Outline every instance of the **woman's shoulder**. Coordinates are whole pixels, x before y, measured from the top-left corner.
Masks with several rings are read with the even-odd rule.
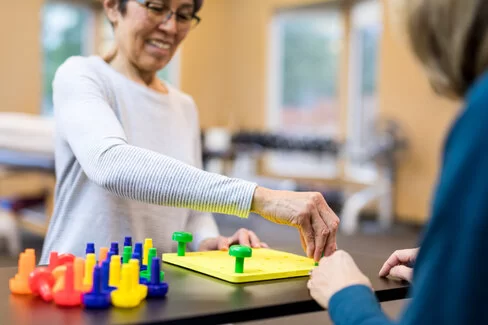
[[[101,58],[94,56],[72,56],[68,58],[58,67],[57,72],[59,74],[68,74],[85,73],[85,74],[98,71],[100,70],[96,67],[100,65],[99,61]]]
[[[81,77],[86,80],[87,76],[92,82],[102,85],[106,84],[106,68],[102,65],[106,64],[101,57],[95,56],[72,56],[67,59],[60,65],[56,71],[55,78],[56,82],[68,82]]]

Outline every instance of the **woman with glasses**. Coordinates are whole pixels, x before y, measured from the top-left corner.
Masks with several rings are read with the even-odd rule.
[[[313,271],[309,283],[311,294],[320,305],[327,308],[334,323],[342,325],[431,324],[488,324],[488,303],[487,286],[483,283],[488,277],[488,261],[485,257],[488,250],[488,140],[487,133],[488,119],[488,0],[395,0],[388,3],[401,5],[398,11],[405,23],[407,37],[413,51],[427,73],[428,78],[435,91],[441,95],[463,101],[463,106],[450,128],[443,147],[442,164],[432,206],[432,218],[427,226],[419,249],[396,251],[380,270],[380,276],[396,275],[413,283],[408,305],[397,321],[393,322],[384,315],[371,288],[371,283],[358,268],[349,254],[340,250],[321,261],[319,267]]]
[[[190,249],[197,250],[225,249],[235,243],[260,247],[266,246],[253,232],[242,229],[229,238],[220,236],[211,212],[222,213],[244,218],[253,212],[275,223],[296,227],[299,231],[303,246],[308,256],[318,260],[322,254],[329,255],[335,250],[338,218],[329,207],[321,194],[312,192],[274,191],[250,182],[201,171],[201,150],[199,124],[196,105],[192,98],[156,77],[156,73],[167,65],[181,43],[201,19],[197,16],[203,0],[104,0],[103,4],[106,14],[114,29],[116,49],[105,58],[94,56],[69,58],[57,71],[53,85],[53,97],[56,126],[56,173],[57,177],[55,206],[44,245],[41,263],[47,263],[50,251],[69,252],[82,257],[86,242],[94,242],[97,247],[108,247],[112,241],[118,241],[124,236],[132,236],[136,242],[152,237],[154,246],[161,252],[175,251],[176,245],[171,236],[173,232],[185,230],[194,234]]]

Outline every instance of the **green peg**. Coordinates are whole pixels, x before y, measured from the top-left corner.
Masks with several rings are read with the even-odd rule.
[[[122,257],[122,261],[124,264],[129,263],[130,260],[132,255],[132,247],[130,246],[124,246]]]
[[[315,266],[318,266],[319,264],[319,262],[315,262]],[[321,256],[322,257],[324,257],[325,251],[324,251]]]
[[[148,281],[150,281],[151,277],[151,267],[153,259],[157,257],[157,249],[153,247],[149,249],[148,254],[148,262],[147,269],[143,271],[140,272],[140,276],[144,278]],[[164,272],[162,271],[160,271],[160,280],[163,281],[164,281]]]
[[[235,257],[236,257],[235,269],[235,273],[243,273],[244,271],[244,259],[252,256],[252,250],[251,248],[247,246],[238,245],[234,245],[230,247],[229,251],[229,255]]]
[[[193,238],[192,234],[187,232],[174,232],[172,238],[173,240],[178,242],[177,252],[177,256],[185,256],[186,247],[187,243],[192,242]]]

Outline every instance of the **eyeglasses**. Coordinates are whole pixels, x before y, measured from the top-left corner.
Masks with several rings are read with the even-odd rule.
[[[183,9],[179,12],[173,12],[168,5],[161,1],[139,0],[133,0],[135,1],[146,9],[148,13],[149,19],[156,24],[164,24],[170,20],[175,14],[176,21],[178,28],[185,29],[191,29],[197,26],[200,22],[201,18],[196,15],[191,11],[191,7],[188,7],[188,9]]]

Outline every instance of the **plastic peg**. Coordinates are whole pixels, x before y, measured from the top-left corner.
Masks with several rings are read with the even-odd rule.
[[[32,292],[29,286],[29,277],[30,273],[34,271],[36,264],[35,257],[35,253],[34,249],[27,249],[19,255],[18,264],[18,273],[14,277],[9,280],[9,288],[12,293],[17,294],[31,294]]]
[[[177,250],[177,255],[180,256],[185,256],[186,248],[187,243],[192,242],[193,238],[192,234],[187,232],[174,232],[172,238],[172,239],[178,243]]]
[[[64,278],[64,284],[62,289],[53,293],[53,299],[56,305],[70,307],[79,306],[81,303],[82,292],[75,289],[74,286],[74,268],[72,263],[68,263],[66,266],[66,270]]]
[[[133,252],[131,259],[135,259],[139,261],[139,266],[140,270],[142,268],[140,267],[142,264],[142,256],[138,254],[140,253],[134,252]]]
[[[139,282],[139,276],[140,278],[139,271],[139,261],[136,259],[130,259],[129,263],[133,269],[132,272],[132,290],[136,292],[140,299],[140,300],[144,300],[146,298],[147,294],[147,287]]]
[[[99,262],[99,266],[101,266],[103,262],[107,259],[109,249],[106,247],[101,247],[99,251],[99,256],[98,260]]]
[[[58,266],[58,253],[56,251],[52,251],[50,252],[48,268],[52,271]]]
[[[157,257],[157,250],[156,248],[152,248],[149,250],[148,257],[148,263],[147,268],[146,270],[141,272],[140,274],[142,278],[143,278],[148,282],[150,281],[151,275],[151,265],[154,258]],[[161,281],[165,280],[164,279],[164,272],[162,271],[161,270],[160,275]]]
[[[229,254],[230,255],[236,258],[235,265],[235,273],[243,273],[244,271],[244,259],[252,256],[252,250],[250,247],[241,245],[234,245],[230,247]]]
[[[144,242],[143,249],[143,264],[147,266],[148,262],[148,255],[149,249],[153,247],[153,243],[151,238],[146,238]]]
[[[112,287],[109,285],[110,273],[110,262],[109,260],[105,260],[102,264],[101,269],[101,278],[102,288],[102,292],[109,293],[116,289],[116,287]]]
[[[168,291],[168,284],[162,281],[158,275],[161,271],[160,262],[160,258],[154,257],[151,263],[151,279],[147,285],[148,291],[148,297],[153,298],[161,298],[165,297]]]
[[[120,282],[121,272],[121,265],[120,256],[118,255],[113,255],[111,258],[110,262],[109,275],[109,286],[114,287],[118,287]]]
[[[136,244],[135,242],[133,255],[134,257],[134,254],[139,254],[140,258],[140,267],[141,271],[143,271],[147,269],[147,267],[143,262],[143,245],[141,242],[137,242]]]
[[[58,255],[57,262],[57,266],[64,265],[71,263],[74,263],[75,257],[73,254],[69,253],[63,253],[65,254]]]
[[[86,247],[85,254],[88,254],[95,253],[95,244],[91,242],[87,243]]]
[[[92,282],[93,283],[92,290],[87,293],[83,294],[82,300],[85,307],[91,309],[101,309],[108,308],[111,303],[110,293],[102,291],[102,286],[101,269],[99,266],[95,266],[93,271],[93,275]]]
[[[126,264],[127,263],[128,263],[131,258],[132,254],[132,247],[130,246],[124,246],[122,258],[122,263]]]
[[[77,257],[74,262],[74,284],[75,290],[79,291],[83,291],[84,287],[83,283],[84,281],[85,267],[85,261],[83,258]]]
[[[114,255],[119,255],[119,249],[118,242],[113,242],[111,243],[110,252],[113,252]]]
[[[131,246],[132,248],[132,238],[130,236],[126,236],[124,239],[124,246],[123,244],[124,248],[126,246]]]
[[[140,302],[139,296],[134,293],[131,286],[132,280],[132,273],[133,267],[128,263],[122,265],[121,272],[121,278],[119,287],[115,290],[111,292],[112,304],[117,307],[122,308],[132,308],[137,306]]]
[[[53,287],[52,291],[55,292],[56,292],[64,288],[64,279],[66,271],[66,265],[62,265],[58,266],[52,270],[52,274],[55,280],[55,284]]]
[[[29,287],[31,291],[34,295],[39,295],[44,301],[49,302],[53,300],[53,294],[52,290],[55,283],[55,279],[52,273],[48,267],[39,267],[29,274]]]
[[[96,264],[96,257],[94,253],[90,253],[86,255],[83,282],[83,291],[86,292],[90,291],[92,288],[93,282],[93,271]]]

